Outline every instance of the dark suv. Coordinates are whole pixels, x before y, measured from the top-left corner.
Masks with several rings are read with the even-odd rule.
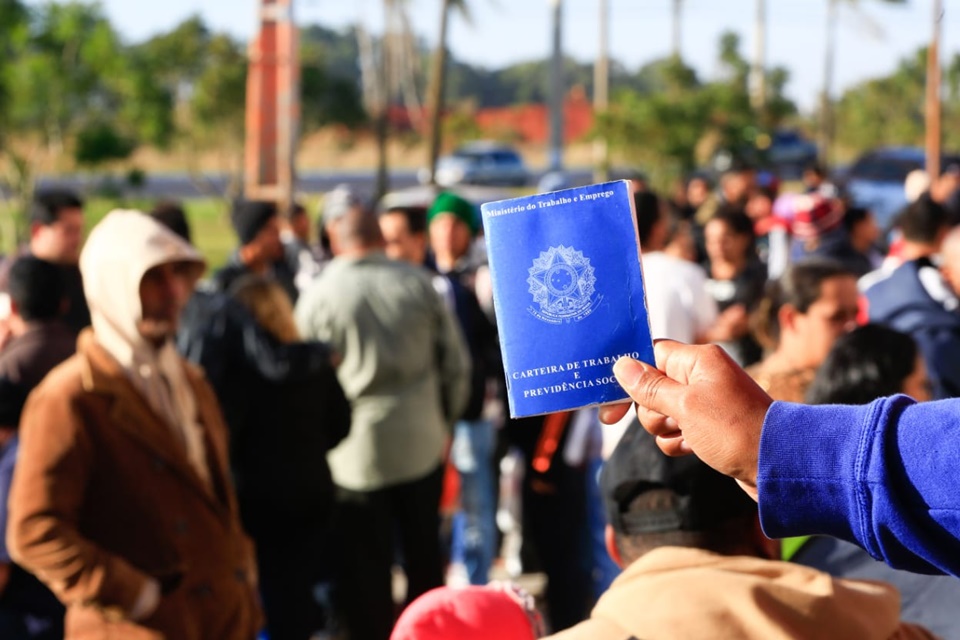
[[[905,178],[911,171],[924,168],[926,156],[924,149],[913,147],[884,147],[869,151],[860,156],[844,175],[843,185],[855,204],[872,210],[877,221],[881,228],[889,228],[898,212],[907,204],[904,188]],[[960,156],[953,154],[944,154],[941,159],[941,168],[955,163],[960,165]]]

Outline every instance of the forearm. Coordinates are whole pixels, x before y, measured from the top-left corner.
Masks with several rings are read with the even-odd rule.
[[[82,602],[104,607],[116,607],[127,613],[133,612],[144,590],[154,580],[121,558],[103,549],[83,537],[70,525],[54,516],[14,513],[7,539],[11,557],[16,563],[35,575],[66,605]]]
[[[901,395],[863,407],[809,406],[775,403],[766,416],[761,441],[758,475],[761,521],[765,532],[772,537],[821,533],[858,543],[875,557],[896,567],[921,572],[960,573],[960,520],[955,515],[960,509],[960,492],[956,491],[960,472],[960,400],[917,405]]]
[[[41,385],[28,402],[21,419],[19,450],[10,488],[6,537],[8,550],[12,560],[34,574],[66,604],[89,602],[130,611],[149,578],[125,560],[85,537],[78,526],[83,512],[90,478],[95,459],[86,431],[78,421],[76,412],[71,410],[71,398]]]

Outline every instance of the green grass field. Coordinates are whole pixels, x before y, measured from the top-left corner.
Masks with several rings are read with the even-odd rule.
[[[221,266],[236,247],[237,239],[229,221],[229,211],[225,201],[214,198],[197,198],[183,201],[191,228],[194,243],[207,260],[210,272]],[[105,215],[110,211],[117,208],[148,210],[153,206],[154,201],[132,199],[118,200],[92,197],[85,201],[86,224],[88,231]],[[11,207],[0,204],[0,247],[5,255],[15,249],[14,234],[14,219]],[[305,204],[311,213],[317,210],[316,203],[308,200]]]

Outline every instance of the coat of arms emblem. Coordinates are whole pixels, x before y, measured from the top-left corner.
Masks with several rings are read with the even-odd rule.
[[[574,248],[561,245],[541,252],[529,270],[529,290],[538,308],[531,306],[529,310],[537,319],[554,324],[559,324],[565,321],[579,321],[588,316],[596,307],[600,299],[595,290],[596,279],[594,270],[588,258]]]

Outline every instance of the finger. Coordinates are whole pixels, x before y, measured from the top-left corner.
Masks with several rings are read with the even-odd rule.
[[[622,357],[615,364],[613,370],[620,385],[640,407],[667,416],[678,417],[685,386],[668,377],[660,371],[649,365],[627,357]]]
[[[657,443],[660,448],[666,455],[676,457],[689,455],[694,452],[679,432],[677,432],[677,435],[672,437],[666,436],[657,436]]]
[[[626,403],[615,404],[599,407],[599,418],[602,423],[609,425],[614,424],[621,420],[629,411],[634,406],[630,402]]]
[[[662,435],[666,436],[678,432],[679,430],[677,422],[672,418],[657,412],[651,411],[643,407],[637,406],[636,413],[639,421],[650,434],[655,435]]]

